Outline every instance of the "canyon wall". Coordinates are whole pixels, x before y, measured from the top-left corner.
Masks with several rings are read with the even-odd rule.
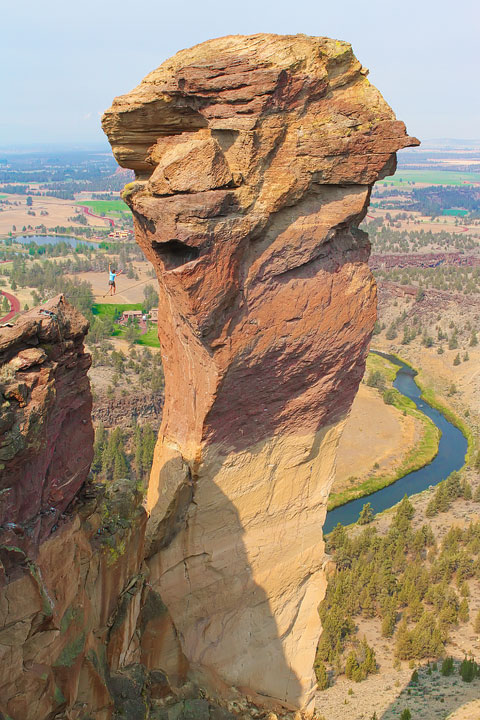
[[[338,440],[361,377],[376,314],[376,288],[368,267],[369,241],[358,226],[365,215],[373,182],[395,171],[395,150],[416,144],[366,76],[347,43],[303,36],[228,36],[182,51],[147,76],[135,90],[116,99],[101,121],[120,165],[134,170],[137,178],[122,193],[133,213],[137,241],[157,271],[159,286],[159,327],[166,387],[163,418],[148,489],[146,559],[150,585],[169,609],[191,677],[217,694],[231,695],[234,690],[261,703],[311,709],[314,689],[312,666],[320,628],[317,609],[325,590],[322,529]]]
[[[158,666],[157,658],[160,653],[166,670],[174,630],[163,602],[148,584],[146,568],[143,563],[146,513],[134,481],[120,480],[108,487],[86,483],[93,454],[92,400],[87,372],[91,362],[83,344],[88,322],[60,296],[19,317],[14,325],[1,327],[0,336],[0,714],[1,720],[110,720],[117,713],[124,718],[139,720],[149,717],[149,697],[165,695],[168,686],[165,674],[146,669]],[[182,665],[174,643],[175,669]]]
[[[34,559],[40,545],[61,522],[63,514],[83,484],[88,474],[93,455],[93,428],[91,418],[92,402],[87,372],[90,365],[90,356],[84,352],[83,341],[88,325],[84,317],[64,301],[63,297],[58,297],[43,306],[20,317],[13,326],[2,327],[0,338],[1,397],[0,420],[0,550],[3,574],[10,564],[15,565],[18,552]],[[7,547],[18,549],[9,553]]]

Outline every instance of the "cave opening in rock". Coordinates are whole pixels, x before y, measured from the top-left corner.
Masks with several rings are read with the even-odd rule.
[[[173,239],[163,243],[153,241],[152,247],[156,254],[163,263],[166,270],[170,270],[175,269],[189,262],[198,258],[200,253],[199,249],[176,239]]]

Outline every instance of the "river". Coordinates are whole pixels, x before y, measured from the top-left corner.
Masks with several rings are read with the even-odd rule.
[[[464,465],[468,444],[464,434],[445,418],[443,414],[431,406],[421,398],[421,392],[415,380],[416,371],[394,357],[383,353],[377,352],[399,367],[393,384],[396,389],[414,402],[419,410],[432,420],[441,432],[438,453],[431,463],[406,475],[390,485],[369,495],[349,502],[327,513],[323,531],[324,535],[330,532],[339,523],[345,526],[356,521],[365,503],[369,501],[375,514],[385,510],[399,502],[405,495],[410,496],[437,484],[449,476],[453,471],[458,470]]]

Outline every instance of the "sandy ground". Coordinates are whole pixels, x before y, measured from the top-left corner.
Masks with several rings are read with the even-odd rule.
[[[74,275],[68,275],[69,278],[87,281],[92,285],[93,292],[96,302],[112,304],[119,303],[125,303],[130,304],[142,302],[144,299],[144,288],[149,284],[157,290],[157,279],[150,276],[151,265],[146,262],[135,262],[131,264],[138,275],[138,279],[132,278],[128,278],[126,274],[122,274],[117,278],[116,287],[117,292],[115,296],[104,295],[108,292],[108,272],[100,273],[93,272],[77,273]]]
[[[354,683],[343,678],[336,682],[335,686],[320,694],[317,703],[317,711],[324,720],[370,720],[375,711],[379,720],[399,720],[402,711],[406,708],[410,710],[413,720],[460,720],[480,720],[480,680],[478,679],[469,684],[462,681],[457,673],[449,677],[444,677],[437,671],[428,676],[426,668],[419,670],[419,686],[407,688],[413,671],[404,662],[404,667],[398,670],[391,668],[382,668],[380,674],[369,677],[361,683]]]
[[[449,715],[447,720],[480,720],[480,701],[478,699],[468,703],[464,706],[458,710],[454,711],[451,715]]]
[[[340,442],[337,457],[337,470],[332,492],[338,492],[360,483],[373,473],[392,475],[415,443],[421,432],[418,421],[410,416],[405,416],[395,407],[385,404],[377,390],[361,384]],[[375,468],[376,463],[379,467]]]
[[[30,209],[26,204],[26,195],[11,195],[7,198],[12,202],[19,202],[18,206],[0,204],[0,235],[6,235],[12,230],[12,226],[16,225],[17,231],[21,231],[22,227],[30,225],[33,227],[43,224],[47,227],[55,227],[56,225],[84,227],[78,223],[74,223],[68,219],[80,212],[75,201],[41,196],[43,197],[32,196],[33,205]],[[88,224],[93,227],[109,227],[108,219],[103,219],[86,216]],[[28,209],[33,211],[37,214],[33,216],[27,214]],[[48,212],[45,216],[40,215],[42,210]]]
[[[406,213],[410,216],[414,216],[415,220],[400,220],[400,227],[394,227],[393,230],[405,230],[411,232],[422,230],[426,232],[429,231],[436,233],[444,231],[457,234],[466,234],[480,238],[480,223],[477,221],[467,221],[460,217],[458,219],[458,224],[455,224],[456,217],[452,216],[442,216],[437,219],[432,221],[430,216],[422,216],[419,212],[402,209],[389,209],[373,208],[369,207],[367,219],[376,219],[381,218],[385,220],[387,213],[394,219],[399,215]],[[395,197],[390,198],[382,198],[382,201],[395,201]],[[364,228],[368,231],[368,220]]]

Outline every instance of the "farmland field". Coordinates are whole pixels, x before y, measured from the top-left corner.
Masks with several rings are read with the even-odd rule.
[[[109,317],[113,318],[117,312],[120,314],[124,311],[133,310],[142,310],[142,303],[128,304],[115,304],[97,303],[92,306],[92,310],[93,314],[102,317]]]
[[[458,217],[464,217],[468,215],[468,211],[464,209],[456,208],[451,208],[449,209],[444,209],[442,213],[444,215],[446,215]]]
[[[458,186],[466,184],[480,183],[480,172],[462,172],[434,170],[412,170],[406,171],[398,170],[394,177],[389,177],[376,184],[381,187],[388,184],[396,186],[404,186],[410,183],[429,185],[451,185]]]
[[[84,201],[82,200],[80,204],[89,208],[97,213],[109,213],[130,214],[130,211],[127,205],[121,200],[114,200],[110,201],[102,200],[92,200]]]

